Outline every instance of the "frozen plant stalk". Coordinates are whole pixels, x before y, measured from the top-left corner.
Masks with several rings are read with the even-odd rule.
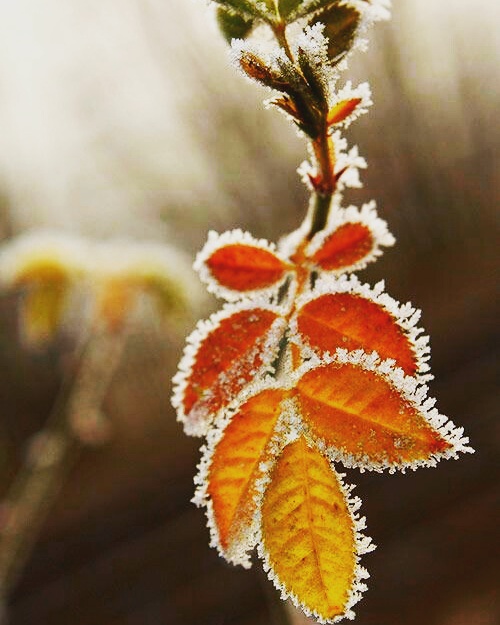
[[[302,225],[276,246],[236,229],[221,235],[211,232],[194,265],[211,292],[228,301],[220,312],[201,322],[190,336],[175,379],[173,402],[187,434],[206,437],[196,482],[195,503],[206,508],[212,543],[229,562],[250,567],[250,554],[256,549],[272,582],[285,597],[323,624],[354,617],[352,609],[366,587],[367,571],[359,565],[360,556],[374,547],[364,534],[365,520],[358,513],[360,502],[335,468],[336,461],[362,470],[395,471],[435,465],[439,459],[456,458],[459,452],[472,452],[462,431],[437,411],[424,383],[430,378],[428,338],[417,325],[421,313],[409,304],[401,305],[385,292],[383,282],[372,287],[359,281],[353,273],[379,257],[395,241],[372,201],[360,208],[342,206],[344,188],[360,186],[359,169],[367,166],[355,147],[349,149],[341,131],[372,105],[369,85],[338,84],[351,50],[366,47],[365,31],[374,21],[389,18],[389,0],[217,0],[219,24],[232,46],[233,61],[247,76],[279,93],[268,102],[285,113],[308,141],[311,160],[299,169],[312,194],[309,211]],[[251,38],[256,26],[270,28],[277,41],[273,48],[264,48]]]

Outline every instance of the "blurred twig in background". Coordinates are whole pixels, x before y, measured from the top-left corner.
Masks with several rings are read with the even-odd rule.
[[[3,516],[0,530],[0,597],[5,600],[19,576],[37,538],[40,529],[68,473],[78,459],[81,444],[101,444],[109,438],[111,426],[103,414],[101,406],[122,355],[127,335],[127,324],[118,332],[110,333],[106,326],[95,330],[77,356],[73,373],[68,372],[68,379],[62,387],[52,413],[43,429],[33,436],[28,443],[24,465],[20,470],[0,506]]]

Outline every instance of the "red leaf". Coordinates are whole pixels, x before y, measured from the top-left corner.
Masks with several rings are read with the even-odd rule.
[[[373,239],[371,231],[365,224],[359,223],[345,223],[327,237],[322,246],[315,253],[312,257],[312,261],[325,270],[335,270],[350,266],[358,262],[373,251]]]
[[[224,287],[238,291],[249,291],[268,287],[279,281],[287,270],[287,266],[279,258],[269,251],[261,248],[243,244],[235,244],[225,246],[217,250],[207,259],[206,263],[213,277]]]
[[[177,384],[174,394],[173,403],[178,408],[180,421],[184,421],[187,433],[198,435],[203,434],[217,412],[230,401],[272,361],[283,330],[284,320],[273,310],[259,307],[239,309],[228,316],[227,311],[212,317],[211,321],[212,327],[203,333],[197,329],[188,340],[190,344],[180,365],[180,373],[173,379]]]
[[[297,328],[300,335],[313,347],[325,352],[335,353],[337,348],[343,348],[351,351],[361,348],[367,352],[376,351],[382,359],[393,358],[407,375],[415,375],[418,369],[416,351],[409,337],[397,322],[396,318],[379,304],[357,294],[347,293],[335,293],[322,295],[305,304],[297,313]]]

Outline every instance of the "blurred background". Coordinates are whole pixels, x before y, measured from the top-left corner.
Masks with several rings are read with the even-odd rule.
[[[499,109],[498,68],[500,45],[497,35],[500,7],[497,0],[394,0],[393,22],[379,24],[372,33],[369,52],[352,58],[348,79],[371,82],[375,107],[347,131],[368,161],[364,189],[348,192],[347,201],[358,204],[374,197],[398,244],[360,276],[370,283],[385,278],[390,295],[423,308],[422,323],[431,336],[434,381],[430,387],[441,411],[467,430],[477,454],[405,475],[362,475],[352,470],[346,479],[357,484],[370,534],[380,548],[363,560],[372,575],[369,590],[357,608],[357,625],[493,625],[499,623],[497,530],[498,520],[498,426],[494,419],[497,382],[495,285],[498,274]],[[272,240],[297,227],[304,215],[308,195],[294,171],[305,156],[305,145],[281,114],[263,109],[262,101],[268,94],[233,70],[210,11],[201,0],[16,0],[0,0],[0,241],[36,227],[56,228],[90,237],[127,236],[135,240],[173,243],[192,256],[203,244],[208,229],[242,228]],[[34,550],[8,601],[5,621],[12,625],[278,625],[286,622],[281,603],[257,564],[250,572],[228,566],[209,547],[204,515],[190,503],[199,442],[184,436],[169,404],[170,383],[192,320],[168,334],[155,326],[141,327],[132,332],[103,404],[113,428],[108,444],[81,452],[47,516]],[[4,494],[24,461],[27,441],[44,425],[60,391],[69,342],[63,339],[44,351],[28,351],[18,339],[16,316],[18,293],[0,293],[0,490]],[[217,305],[212,302],[201,313],[206,316]]]

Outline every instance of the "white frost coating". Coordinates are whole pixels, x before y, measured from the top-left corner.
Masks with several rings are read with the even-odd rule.
[[[235,290],[222,286],[210,270],[207,264],[208,259],[218,250],[226,246],[236,244],[245,245],[267,251],[286,265],[288,260],[276,251],[276,246],[264,239],[256,239],[249,233],[236,229],[219,234],[214,231],[209,231],[207,241],[202,249],[197,255],[193,267],[199,274],[201,279],[207,286],[208,291],[220,298],[235,302],[241,300],[272,294],[286,278],[289,273],[284,268],[284,276],[275,283],[266,288],[245,291],[243,292]]]
[[[332,142],[334,147],[335,155],[335,173],[338,177],[336,187],[336,193],[341,194],[345,188],[360,188],[363,186],[360,179],[359,169],[367,169],[367,162],[359,153],[358,147],[354,146],[349,149],[347,141],[338,129],[331,133]],[[311,179],[317,176],[318,172],[317,168],[314,164],[315,160],[314,156],[311,156],[310,160],[303,161],[298,168],[297,172],[303,182],[310,191],[315,191]]]
[[[25,277],[32,270],[36,273],[36,268],[41,267],[49,263],[59,266],[69,277],[78,275],[88,270],[88,261],[90,249],[88,242],[79,237],[64,233],[46,230],[38,230],[25,233],[0,245],[0,285],[7,287],[14,285],[18,279]]]
[[[389,20],[391,16],[390,9],[392,4],[390,0],[345,0],[343,4],[354,7],[360,13],[361,17],[353,44],[351,48],[343,59],[347,60],[355,50],[366,51],[368,47],[368,41],[367,37],[370,27],[376,22],[384,20]]]
[[[395,239],[388,229],[386,221],[378,217],[375,200],[365,204],[359,209],[354,206],[350,206],[345,209],[338,207],[330,211],[329,219],[326,228],[315,235],[306,249],[306,256],[311,257],[322,247],[328,237],[340,227],[348,223],[360,223],[366,226],[370,230],[373,240],[373,246],[370,252],[366,256],[350,266],[332,271],[338,273],[343,273],[361,270],[384,253],[380,247],[388,247],[394,245]]]
[[[360,179],[359,170],[367,168],[367,163],[364,157],[360,156],[356,145],[346,151],[341,147],[337,147],[343,143],[338,143],[338,138],[334,140],[336,152],[336,159],[335,172],[337,175],[343,172],[337,180],[337,188],[341,193],[346,187],[353,188],[362,188],[362,183]],[[340,137],[334,132],[334,136]]]
[[[389,20],[391,17],[392,0],[369,0],[368,2],[365,0],[348,0],[344,3],[354,7],[361,13],[370,24],[375,22]]]
[[[207,435],[207,443],[201,447],[202,455],[194,481],[196,488],[192,502],[199,507],[206,507],[207,523],[211,537],[210,546],[217,549],[218,553],[229,562],[247,568],[251,568],[251,554],[257,543],[258,521],[257,510],[260,504],[260,499],[262,491],[261,482],[266,479],[274,465],[279,446],[289,428],[284,424],[291,419],[290,413],[291,409],[289,400],[285,399],[281,403],[282,409],[274,430],[266,447],[265,454],[269,456],[271,460],[259,463],[259,470],[260,474],[255,483],[257,495],[256,502],[256,510],[248,527],[242,529],[241,533],[227,551],[222,547],[212,502],[208,492],[210,467],[216,450],[234,416],[247,401],[263,391],[284,388],[277,380],[268,376],[261,381],[253,383],[246,387],[230,405],[220,412]]]
[[[349,352],[339,348],[334,355],[328,354],[324,355],[319,366],[316,361],[310,363],[301,369],[301,375],[319,367],[333,363],[347,363],[355,365],[365,370],[372,371],[393,387],[406,402],[416,409],[420,416],[450,444],[450,449],[432,454],[428,459],[397,463],[392,463],[388,461],[374,462],[366,456],[355,456],[342,449],[327,445],[323,439],[315,440],[316,444],[329,458],[333,462],[342,462],[346,468],[359,468],[362,473],[366,470],[380,472],[388,468],[390,473],[395,473],[397,469],[404,473],[407,469],[415,470],[420,467],[435,467],[440,459],[458,459],[458,453],[474,453],[474,449],[468,445],[469,438],[463,436],[464,428],[455,426],[453,422],[433,408],[436,399],[427,397],[428,388],[425,384],[421,384],[416,378],[405,375],[402,369],[395,367],[395,362],[391,359],[381,361],[379,355],[375,352],[368,354],[361,349]]]
[[[369,107],[373,105],[371,90],[368,82],[361,83],[353,89],[351,81],[347,81],[345,85],[335,94],[335,100],[333,103],[334,106],[343,101],[359,98],[361,100],[350,115],[349,115],[342,121],[334,125],[346,128],[354,121],[362,115],[368,112]]]
[[[422,335],[423,329],[417,326],[421,314],[420,310],[413,307],[409,302],[401,304],[384,291],[385,285],[382,280],[373,287],[368,284],[362,284],[355,275],[343,275],[335,277],[324,272],[316,283],[313,290],[299,297],[297,303],[297,311],[311,301],[320,296],[328,294],[346,293],[362,297],[380,306],[388,312],[403,331],[411,344],[415,355],[417,368],[416,377],[420,383],[426,382],[434,378],[429,372],[430,368],[428,364],[430,358],[429,335]],[[297,315],[290,320],[290,339],[300,345],[304,344],[304,340],[297,327]]]
[[[332,90],[339,75],[338,69],[331,66],[328,50],[329,42],[323,33],[325,26],[322,22],[317,22],[311,26],[306,26],[298,35],[293,43],[292,49],[295,57],[297,57],[299,49],[308,56],[312,63],[316,65],[320,71],[325,84]]]
[[[299,598],[285,586],[276,573],[273,568],[270,555],[265,546],[262,531],[262,519],[261,514],[262,502],[265,496],[265,491],[270,482],[270,474],[262,484],[262,494],[257,513],[258,526],[257,539],[257,552],[263,563],[263,567],[274,587],[279,591],[283,600],[290,599],[296,607],[302,610],[306,616],[312,616],[321,624],[334,624],[345,618],[351,620],[356,617],[352,607],[362,599],[362,593],[366,591],[367,587],[363,580],[369,579],[369,572],[359,564],[361,556],[372,551],[376,548],[369,537],[362,533],[366,526],[366,517],[360,517],[358,513],[361,503],[360,499],[351,495],[355,487],[344,483],[343,479],[346,475],[338,473],[330,461],[331,470],[338,482],[340,489],[344,496],[354,531],[355,545],[355,563],[354,576],[346,603],[343,607],[344,613],[332,619],[326,619],[320,614],[301,602]],[[287,444],[298,438],[298,434],[281,446],[281,452]],[[308,440],[308,445],[317,447]]]
[[[317,170],[309,160],[303,160],[297,168],[297,173],[300,179],[306,187],[310,192],[314,192],[314,188],[311,179],[317,176]]]
[[[276,356],[280,340],[286,330],[286,321],[281,315],[285,312],[283,307],[271,305],[265,298],[251,300],[246,300],[237,304],[226,304],[223,309],[213,314],[206,320],[199,321],[194,331],[188,336],[182,357],[179,364],[178,371],[173,378],[173,391],[171,400],[172,406],[177,410],[177,420],[183,423],[185,433],[192,436],[202,436],[207,433],[212,418],[216,416],[207,413],[206,404],[210,398],[210,391],[208,389],[187,415],[184,409],[184,398],[189,379],[192,373],[198,351],[208,336],[220,325],[222,321],[243,310],[261,309],[273,311],[279,317],[274,321],[265,336],[265,342],[261,348],[258,344],[255,349],[262,353],[263,363],[254,373],[254,378],[261,379],[268,372],[271,364]],[[234,373],[233,369],[220,375],[217,381],[221,381],[221,376],[227,377]],[[235,363],[236,368],[239,363]]]
[[[294,55],[298,54],[299,48],[319,64],[329,64],[328,47],[328,40],[323,34],[325,25],[320,22],[318,22],[310,26],[306,26],[303,31],[301,31],[294,41],[293,48]]]
[[[278,242],[278,246],[282,254],[288,258],[292,257],[296,253],[299,246],[304,240],[311,228],[312,223],[311,218],[311,212],[309,211],[304,220],[298,228],[290,233],[281,237]]]
[[[277,75],[281,75],[284,67],[292,69],[292,65],[285,52],[275,41],[269,42],[250,40],[232,39],[230,50],[230,63],[237,69],[250,81],[254,83],[254,79],[249,76],[241,67],[240,62],[244,54],[249,54],[254,56],[263,61],[266,66]]]

